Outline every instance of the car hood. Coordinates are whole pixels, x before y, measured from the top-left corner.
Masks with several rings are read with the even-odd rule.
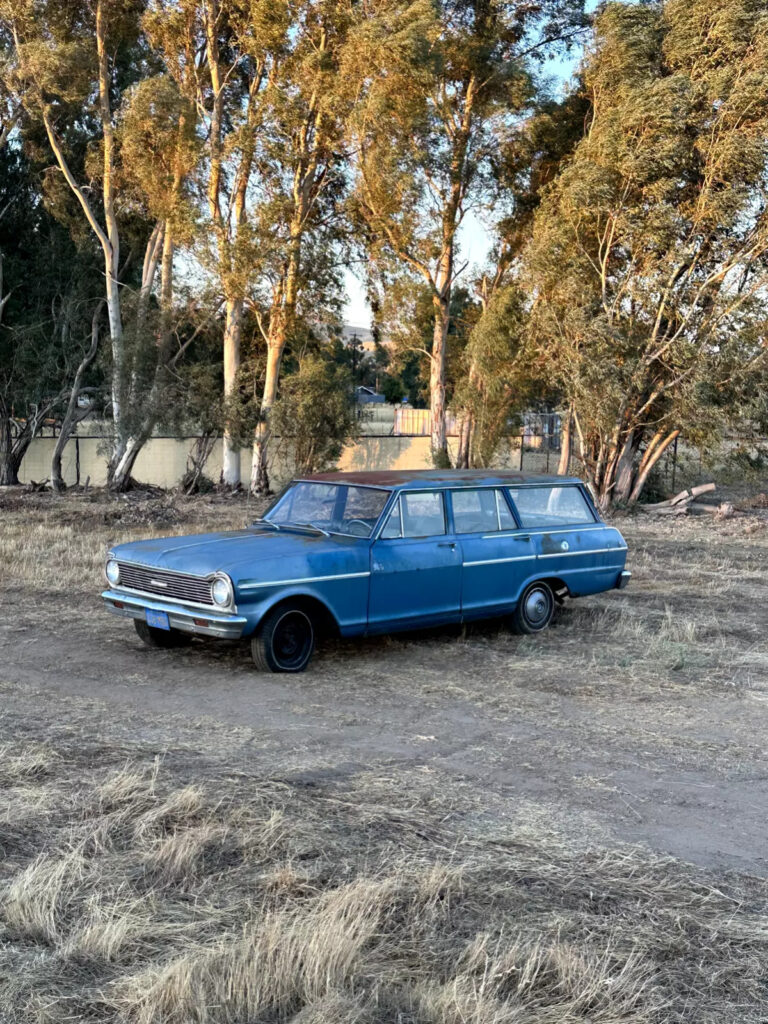
[[[115,558],[157,568],[204,576],[219,571],[227,572],[234,581],[249,577],[255,564],[271,561],[286,565],[295,561],[297,557],[303,562],[344,547],[352,546],[365,550],[358,539],[335,536],[328,537],[308,532],[289,532],[279,533],[266,529],[252,528],[235,531],[153,539],[119,545],[112,549]]]

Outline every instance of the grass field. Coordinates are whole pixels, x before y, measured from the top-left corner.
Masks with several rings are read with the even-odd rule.
[[[554,629],[540,638],[514,638],[500,625],[327,646],[307,676],[277,683],[254,678],[243,647],[222,645],[149,657],[122,622],[96,615],[104,549],[119,539],[242,524],[247,509],[236,501],[127,500],[120,502],[30,495],[4,499],[0,519],[0,1022],[78,1021],[363,1024],[757,1024],[768,1019],[768,888],[763,850],[768,797],[764,740],[768,697],[768,523],[760,510],[725,520],[662,521],[641,516],[622,521],[635,577],[629,590],[566,605]],[[112,702],[128,679],[134,697]]]

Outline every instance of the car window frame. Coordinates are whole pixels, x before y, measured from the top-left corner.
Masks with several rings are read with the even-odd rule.
[[[583,486],[577,483],[557,483],[543,484],[537,483],[522,485],[509,485],[505,488],[507,500],[512,508],[514,517],[519,525],[517,529],[528,530],[534,530],[538,528],[540,532],[547,532],[548,527],[538,524],[524,525],[522,516],[511,494],[511,490],[541,490],[547,488],[551,490],[555,488],[566,489],[572,489],[578,491],[584,501],[585,506],[592,520],[571,522],[565,521],[550,521],[549,529],[576,529],[594,525],[600,522],[592,503],[587,495]]]
[[[373,538],[374,541],[420,541],[453,535],[452,510],[449,516],[449,504],[446,500],[446,488],[425,487],[416,489],[409,488],[395,492],[395,499],[389,507],[385,507],[382,514],[382,519]],[[403,536],[403,522],[402,499],[403,495],[415,495],[417,494],[436,494],[441,497],[444,528],[443,533],[412,536]],[[384,537],[383,533],[396,507],[399,509],[400,521],[400,536]]]

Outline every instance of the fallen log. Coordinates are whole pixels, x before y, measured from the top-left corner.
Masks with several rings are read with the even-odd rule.
[[[652,503],[641,506],[646,510],[653,511],[676,506],[682,503],[686,503],[691,501],[702,494],[714,491],[717,488],[715,483],[711,482],[704,484],[695,486],[689,490],[682,491],[673,497],[664,501],[656,503]]]
[[[688,506],[692,511],[708,513],[715,516],[720,519],[732,518],[735,513],[733,504],[724,501],[717,506],[699,502],[691,502]]]

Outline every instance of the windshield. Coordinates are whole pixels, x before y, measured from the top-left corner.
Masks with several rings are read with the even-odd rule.
[[[383,489],[311,482],[299,482],[292,485],[265,514],[264,519],[276,525],[310,525],[329,532],[364,538],[370,537],[391,492]]]

